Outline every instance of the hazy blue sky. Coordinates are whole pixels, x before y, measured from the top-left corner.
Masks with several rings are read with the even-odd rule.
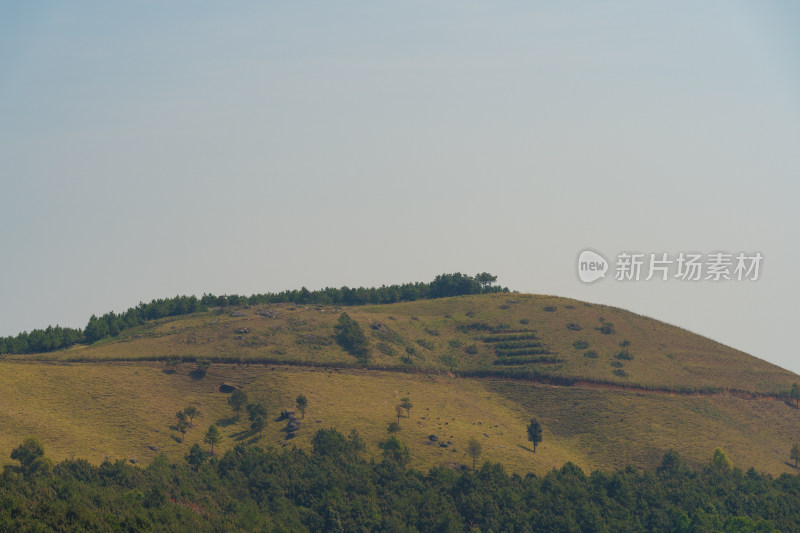
[[[126,2],[3,2],[0,7],[0,336],[57,323],[82,328],[89,316],[174,294],[241,293],[430,280],[438,273],[491,271],[503,285],[525,292],[556,294],[623,307],[688,328],[800,373],[798,344],[800,137],[800,12],[797,2],[723,2]],[[576,253],[586,246],[605,252],[759,251],[765,256],[761,280],[753,283],[603,282],[583,286],[575,275]]]

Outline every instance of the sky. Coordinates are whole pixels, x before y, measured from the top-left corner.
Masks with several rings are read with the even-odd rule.
[[[78,2],[4,2],[0,10],[0,336],[55,324],[82,328],[90,316],[177,294],[262,293],[302,287],[365,286],[430,280],[441,272],[493,272],[501,284],[519,292],[560,295],[621,307],[686,328],[800,373],[800,354],[797,350],[800,162],[800,12],[797,2],[472,2]],[[618,253],[759,252],[764,256],[758,281],[615,281],[612,275],[589,285],[577,279],[576,258],[587,247],[612,260]]]

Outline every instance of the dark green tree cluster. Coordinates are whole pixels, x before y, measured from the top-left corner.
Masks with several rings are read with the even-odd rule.
[[[85,342],[91,343],[104,338],[117,336],[123,330],[142,325],[148,321],[171,316],[180,316],[208,309],[194,296],[176,296],[172,298],[154,300],[147,304],[143,303],[120,314],[110,312],[100,317],[92,316],[84,331]]]
[[[392,303],[473,294],[496,292],[507,292],[509,289],[494,285],[498,277],[488,273],[480,273],[473,277],[459,273],[437,275],[431,283],[420,282],[386,285],[380,287],[366,288],[362,287],[352,288],[345,286],[338,288],[327,287],[321,290],[311,291],[304,287],[298,290],[289,290],[277,293],[256,294],[248,297],[236,295],[218,296],[207,294],[200,299],[201,304],[210,307],[248,305],[263,305],[277,303],[288,303],[350,306],[357,305]]]
[[[0,478],[0,530],[5,531],[299,531],[516,531],[523,532],[588,531],[698,533],[799,531],[800,527],[800,476],[783,474],[778,479],[710,461],[707,466],[695,470],[682,463],[679,454],[668,452],[655,472],[631,468],[587,474],[571,462],[542,476],[507,474],[500,464],[487,462],[473,471],[440,466],[425,473],[406,468],[404,446],[394,435],[383,444],[383,461],[365,460],[363,442],[355,431],[348,438],[334,429],[322,429],[313,436],[311,452],[294,447],[264,449],[240,444],[220,457],[208,455],[200,446],[192,446],[183,464],[171,464],[161,455],[144,469],[121,460],[95,466],[84,460],[66,460],[51,468],[38,442],[28,442],[14,451],[20,466],[8,466]],[[471,449],[472,458],[478,457],[480,445]]]
[[[368,341],[363,330],[358,323],[347,314],[343,312],[334,328],[336,335],[337,342],[346,350],[353,355],[365,365],[369,358]]]
[[[49,352],[64,348],[72,345],[84,342],[84,334],[82,330],[57,326],[50,326],[44,330],[38,329],[32,330],[30,333],[26,332],[21,333],[13,337],[4,337],[0,338],[0,353],[24,354],[31,353]]]
[[[246,405],[246,410],[247,410],[250,422],[250,428],[253,433],[259,433],[260,437],[267,423],[267,411],[265,406],[259,402],[254,402]]]
[[[43,330],[34,330],[29,333],[24,332],[14,337],[0,337],[0,353],[9,353],[18,354],[46,352],[62,349],[78,343],[91,343],[104,338],[117,336],[123,330],[141,325],[148,321],[166,317],[189,314],[208,309],[194,296],[177,296],[172,298],[154,300],[147,304],[143,303],[120,314],[110,312],[100,317],[93,315],[83,330],[53,326]]]
[[[445,274],[438,275],[430,285],[430,298],[439,298],[473,294],[478,294],[486,292],[498,292],[503,290],[492,285],[496,281],[496,277],[488,273],[482,273],[473,277],[459,273]]]
[[[120,314],[110,312],[98,317],[93,315],[83,330],[56,326],[21,333],[15,336],[0,337],[0,353],[23,354],[55,351],[80,343],[92,343],[105,338],[118,336],[124,330],[142,325],[148,321],[166,317],[184,315],[207,310],[212,307],[220,307],[282,303],[333,305],[343,306],[388,303],[492,292],[507,292],[509,289],[494,285],[497,277],[484,272],[473,277],[459,273],[438,275],[432,283],[419,282],[368,288],[357,288],[341,287],[310,291],[304,287],[299,290],[289,290],[277,293],[255,294],[250,296],[205,294],[199,299],[194,296],[179,296],[142,303]]]

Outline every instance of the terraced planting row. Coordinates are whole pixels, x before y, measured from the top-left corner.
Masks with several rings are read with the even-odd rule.
[[[530,364],[556,363],[562,361],[545,346],[532,330],[510,330],[493,332],[489,335],[480,339],[485,343],[493,346],[497,358],[492,363],[496,365],[509,366],[518,366]]]

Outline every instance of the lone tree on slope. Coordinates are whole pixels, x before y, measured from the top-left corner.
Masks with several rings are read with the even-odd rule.
[[[251,418],[251,423],[250,427],[253,432],[257,432],[261,438],[263,430],[266,425],[266,417],[260,414],[256,414],[255,416]]]
[[[24,438],[23,443],[11,452],[11,459],[18,460],[21,464],[20,469],[21,473],[26,477],[37,474],[42,474],[50,472],[53,466],[51,461],[44,455],[44,449],[41,443],[35,438],[31,437]]]
[[[534,418],[532,418],[529,425],[527,429],[528,440],[532,442],[534,447],[534,454],[536,451],[536,447],[542,440],[542,428],[538,421]]]
[[[200,415],[200,411],[195,407],[194,406],[190,406],[186,408],[183,411],[185,415],[189,417],[189,422],[190,426],[193,426],[193,418]]]
[[[254,402],[247,404],[246,409],[248,413],[250,421],[252,421],[257,417],[267,418],[267,412],[266,408],[262,403],[258,402]]]
[[[177,423],[176,426],[178,430],[181,434],[181,442],[182,444],[185,440],[185,435],[187,431],[188,425],[188,421],[184,418],[179,418]]]
[[[214,445],[218,444],[222,441],[222,437],[219,430],[216,426],[212,424],[209,428],[205,435],[204,440],[207,443],[211,445],[211,454],[214,455]]]
[[[241,409],[248,403],[248,399],[247,394],[243,391],[239,389],[235,389],[234,391],[228,399],[228,403],[232,408],[236,414],[237,418],[239,417]]]
[[[302,394],[296,397],[296,405],[299,411],[301,412],[302,418],[304,418],[306,408],[308,404],[308,399]]]
[[[474,437],[470,439],[468,444],[467,449],[468,454],[472,456],[473,462],[473,471],[475,470],[476,464],[476,459],[481,455],[482,451],[482,446],[478,440]]]
[[[200,467],[206,459],[206,452],[203,451],[199,444],[196,443],[191,446],[189,453],[185,457],[187,463],[195,468],[195,471],[199,471]]]
[[[791,389],[790,396],[791,399],[795,400],[795,407],[798,407],[798,401],[800,401],[800,386],[796,383],[794,384],[793,384]]]
[[[790,455],[791,459],[795,461],[795,468],[799,467],[798,466],[798,461],[800,461],[800,444],[795,443],[792,447],[790,453]]]
[[[407,411],[407,417],[410,418],[410,410],[413,406],[413,405],[408,397],[403,397],[405,398],[401,398],[401,402],[400,406]]]

